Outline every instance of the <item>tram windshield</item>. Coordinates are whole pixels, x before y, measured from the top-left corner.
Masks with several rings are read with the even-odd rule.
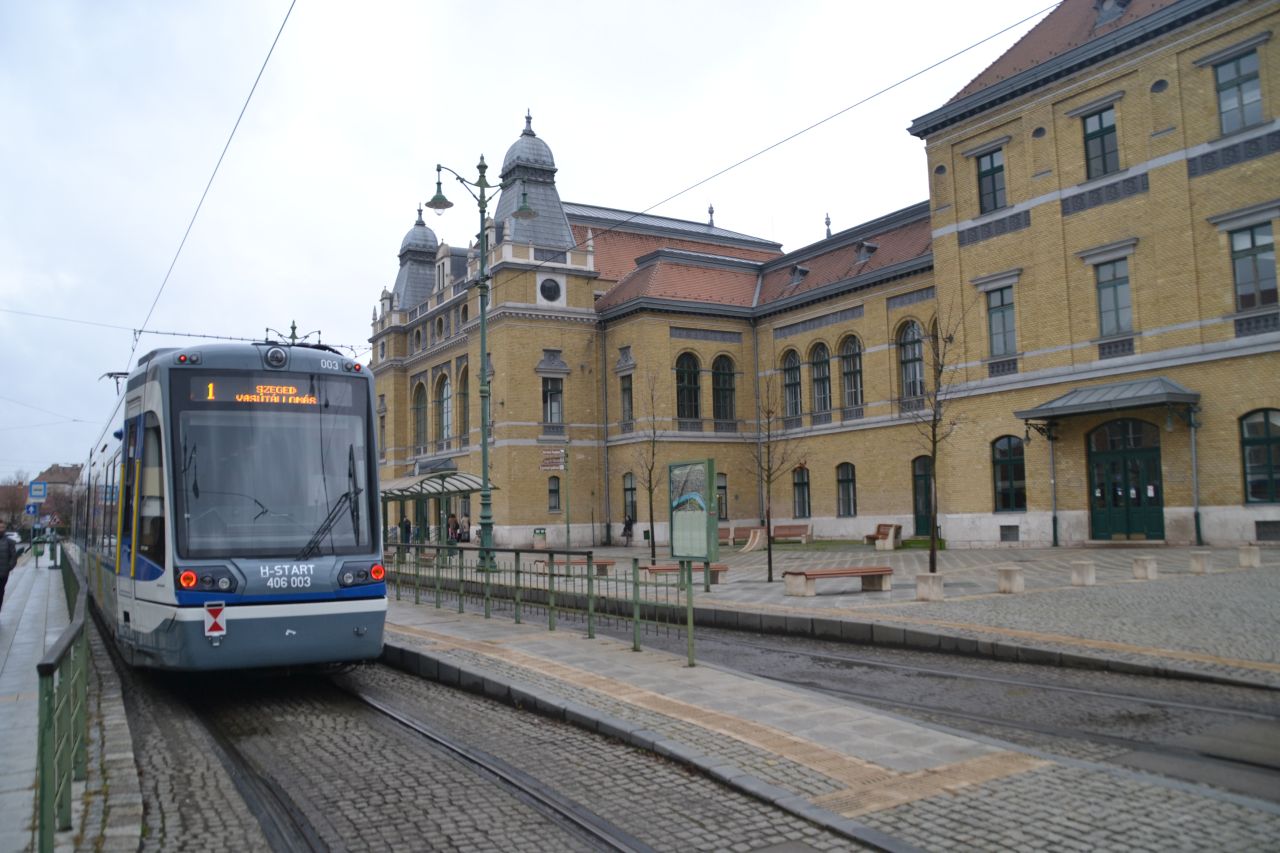
[[[245,555],[285,557],[300,560],[320,555],[364,553],[372,548],[366,384],[343,377],[183,373],[173,379],[175,532],[178,554],[191,558]]]

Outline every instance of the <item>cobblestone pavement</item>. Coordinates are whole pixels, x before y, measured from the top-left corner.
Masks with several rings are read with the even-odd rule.
[[[883,635],[890,642],[914,644],[900,632],[913,630],[933,635],[915,644],[926,647],[1001,655],[991,644],[1028,648],[1174,673],[1179,672],[1280,687],[1280,626],[1273,603],[1280,599],[1280,549],[1261,548],[1261,569],[1240,568],[1238,549],[1156,547],[1067,549],[1004,549],[941,551],[938,556],[947,599],[935,602],[916,601],[915,575],[927,572],[928,552],[914,549],[882,553],[863,546],[835,547],[819,543],[819,547],[783,546],[775,551],[774,583],[766,581],[765,554],[724,552],[720,559],[730,567],[723,582],[694,597],[699,605],[766,617],[767,630],[782,630],[787,617],[825,618],[901,630]],[[857,578],[822,580],[814,597],[784,596],[781,574],[789,568],[888,565],[895,570],[891,592],[862,592]],[[1017,595],[997,594],[997,567],[1022,567],[1027,591]],[[1071,586],[1072,562],[1084,559],[1094,561],[1097,583],[1088,587]],[[1133,559],[1150,556],[1157,559],[1157,580],[1134,580]],[[1192,554],[1211,553],[1213,571],[1205,576],[1191,573]],[[599,553],[627,565],[631,556],[648,556],[637,549],[602,549]],[[858,639],[873,640],[869,627]],[[964,642],[940,642],[939,636]]]
[[[705,666],[685,668],[679,658],[656,652],[631,652],[629,645],[610,639],[585,640],[581,634],[439,611],[431,607],[392,604],[391,660],[414,672],[489,693],[649,747],[797,807],[855,828],[871,828],[920,849],[1189,849],[1268,850],[1280,834],[1280,806],[1244,797],[1095,762],[1058,757],[1004,742],[956,736],[888,714]]]

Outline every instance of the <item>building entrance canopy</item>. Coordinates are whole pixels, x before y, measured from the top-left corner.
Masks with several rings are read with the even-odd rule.
[[[1058,398],[1034,408],[1014,412],[1015,417],[1025,421],[1054,421],[1073,416],[1156,406],[1194,407],[1200,399],[1200,394],[1164,377],[1154,378],[1075,389]]]
[[[468,494],[480,491],[482,485],[481,478],[472,474],[454,471],[438,471],[432,473],[411,475],[395,479],[382,484],[381,495],[384,500],[411,500],[427,498],[440,498]],[[490,485],[491,490],[497,488]]]

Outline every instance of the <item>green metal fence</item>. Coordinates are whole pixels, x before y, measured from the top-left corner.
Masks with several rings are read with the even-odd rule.
[[[45,853],[54,849],[55,831],[71,829],[72,782],[86,779],[87,759],[87,678],[89,647],[85,624],[87,589],[73,571],[64,549],[57,548],[64,589],[73,619],[37,666],[39,681],[38,716],[38,850]]]
[[[474,547],[422,544],[401,544],[388,547],[384,562],[393,599],[453,607],[461,614],[470,605],[488,618],[499,612],[519,623],[540,621],[552,632],[566,621],[582,627],[591,639],[600,625],[630,632],[634,650],[640,650],[642,635],[647,632],[679,632],[687,637],[688,665],[695,665],[693,626],[694,589],[699,585],[710,591],[710,568],[681,562],[681,571],[651,575],[637,558],[623,564],[596,558],[590,550],[532,550],[493,548],[484,553]]]

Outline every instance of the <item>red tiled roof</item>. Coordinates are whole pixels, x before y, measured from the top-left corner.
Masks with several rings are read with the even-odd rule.
[[[1132,0],[1120,15],[1099,26],[1094,26],[1099,17],[1094,0],[1065,0],[999,58],[976,77],[947,103],[952,103],[1020,73],[1173,4],[1177,0]]]
[[[875,244],[878,248],[867,260],[860,262],[858,244],[846,244],[832,251],[789,264],[784,264],[766,273],[761,290],[760,305],[814,290],[826,285],[857,276],[861,276],[927,255],[931,252],[931,224],[929,218],[921,218],[898,227],[866,238],[867,242]],[[797,264],[809,271],[796,284],[792,284],[795,274],[794,268]]]
[[[662,248],[670,248],[763,261],[777,257],[780,253],[725,245],[718,243],[683,240],[667,236],[630,233],[620,229],[608,231],[593,228],[593,242],[595,254],[595,266],[602,279],[609,281],[617,281],[635,269],[636,259]],[[574,223],[572,228],[574,238],[581,247],[586,245],[588,228]]]
[[[704,266],[668,258],[661,258],[631,272],[594,304],[599,312],[638,298],[664,299],[742,307],[751,307],[754,297],[758,274],[750,269],[735,270]]]

